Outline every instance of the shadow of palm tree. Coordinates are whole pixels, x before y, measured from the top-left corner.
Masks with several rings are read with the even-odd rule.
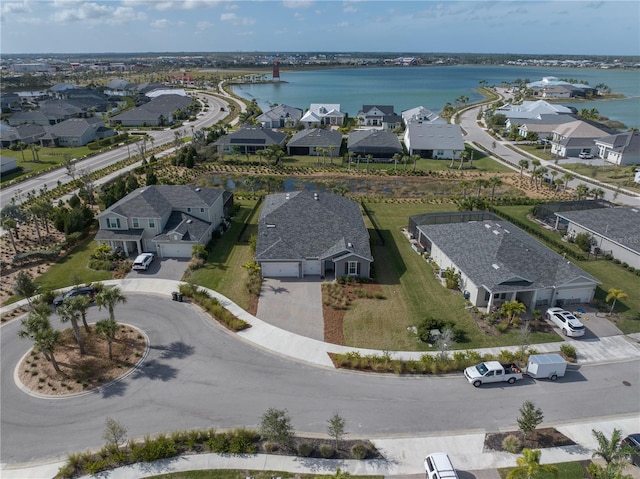
[[[151,349],[154,349],[162,351],[161,356],[160,354],[161,359],[182,359],[193,354],[195,350],[193,346],[185,343],[181,341],[177,341],[166,345],[151,346]]]
[[[153,380],[167,381],[173,379],[177,376],[177,369],[167,364],[162,363],[154,359],[153,359],[143,364],[141,368],[137,369],[132,376],[134,379],[147,378]]]

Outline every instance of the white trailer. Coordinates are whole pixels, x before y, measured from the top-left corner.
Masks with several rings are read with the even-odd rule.
[[[531,355],[529,358],[526,370],[527,375],[536,379],[546,378],[553,381],[565,375],[567,363],[561,355],[556,353],[544,354]]]

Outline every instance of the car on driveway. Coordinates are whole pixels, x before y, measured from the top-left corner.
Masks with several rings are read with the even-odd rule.
[[[579,158],[582,159],[593,159],[594,157],[595,156],[591,153],[587,152],[582,152],[579,154]]]
[[[558,307],[547,308],[546,314],[546,318],[560,328],[565,336],[572,337],[579,337],[585,335],[585,328],[582,322],[570,312]]]
[[[81,287],[72,289],[62,294],[55,297],[53,301],[53,306],[57,307],[61,305],[65,299],[76,296],[81,295],[89,296],[92,301],[95,295],[95,289],[89,285],[85,287]]]
[[[147,270],[154,259],[153,253],[143,253],[138,255],[134,261],[132,268],[134,270]]]
[[[629,446],[632,451],[627,457],[629,462],[636,466],[640,467],[640,433],[635,433],[627,436],[621,441],[622,445]]]

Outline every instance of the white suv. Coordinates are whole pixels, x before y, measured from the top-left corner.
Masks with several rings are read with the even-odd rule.
[[[138,255],[135,260],[132,267],[133,270],[147,270],[154,259],[154,255],[151,253],[143,253]]]
[[[582,322],[571,313],[558,307],[547,308],[546,314],[546,318],[551,321],[560,328],[565,336],[574,337],[579,337],[585,335],[585,328]]]

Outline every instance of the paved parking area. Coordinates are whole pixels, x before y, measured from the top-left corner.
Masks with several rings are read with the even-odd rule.
[[[324,340],[324,324],[322,310],[322,297],[321,288],[322,280],[318,277],[306,277],[302,279],[294,278],[265,278],[262,285],[262,289],[258,304],[257,317],[266,322],[285,330],[310,338],[320,340]]]
[[[126,277],[127,279],[134,278],[151,278],[175,280],[181,281],[189,263],[189,258],[160,258],[156,257],[150,266],[148,270],[132,270]]]

